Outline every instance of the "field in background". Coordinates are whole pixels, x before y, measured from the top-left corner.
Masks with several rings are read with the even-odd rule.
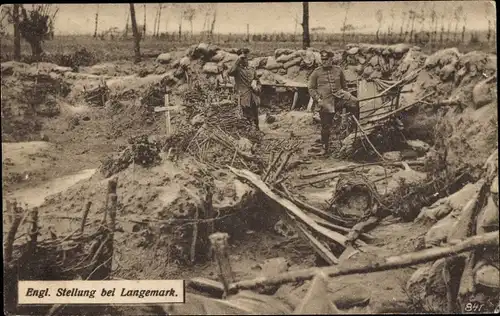
[[[132,38],[123,39],[119,38],[112,39],[108,37],[103,39],[82,35],[74,35],[72,36],[56,36],[53,40],[49,40],[43,43],[44,52],[51,54],[64,54],[71,53],[79,49],[84,48],[93,53],[99,62],[111,61],[123,59],[131,59],[133,55],[133,42]],[[287,48],[298,49],[302,47],[301,35],[285,34],[250,34],[250,42],[247,41],[247,34],[214,34],[213,43],[222,47],[249,47],[255,56],[265,56],[270,55],[278,48]],[[495,35],[488,44],[486,33],[476,33],[465,34],[463,43],[461,39],[461,33],[457,35],[458,40],[454,41],[454,34],[449,35],[450,41],[445,37],[442,44],[439,40],[434,43],[420,41],[414,44],[420,46],[426,53],[447,47],[456,47],[462,52],[478,50],[496,54]],[[184,33],[182,40],[178,39],[178,34],[170,33],[155,37],[147,36],[141,43],[142,53],[148,55],[182,49],[196,43],[205,42],[210,42],[208,38],[201,35],[190,36]],[[320,49],[340,49],[345,46],[342,40],[342,34],[311,34],[311,46]],[[389,44],[399,42],[400,38],[397,34],[390,38],[382,38],[378,40],[374,34],[346,34],[345,43],[372,43]],[[13,47],[13,40],[7,36],[3,36],[0,43],[2,62],[12,59]],[[32,54],[29,46],[23,39],[21,48],[23,57]]]

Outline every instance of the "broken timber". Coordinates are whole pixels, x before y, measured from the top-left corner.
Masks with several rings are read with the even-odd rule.
[[[308,216],[298,207],[293,203],[287,199],[279,196],[272,191],[257,175],[247,170],[241,170],[228,166],[229,169],[237,176],[251,182],[256,187],[259,189],[271,199],[283,207],[289,212],[306,224],[310,229],[320,234],[328,239],[337,243],[345,247],[347,241],[346,237],[336,232],[330,230],[320,225]]]
[[[311,268],[283,273],[269,277],[263,277],[250,280],[241,281],[231,284],[229,288],[230,292],[243,289],[252,289],[263,286],[275,285],[279,285],[291,282],[298,282],[312,279],[319,273],[323,273],[331,277],[378,272],[408,267],[463,253],[477,248],[488,247],[498,247],[500,240],[499,230],[492,232],[468,238],[457,244],[445,247],[427,249],[420,251],[394,256],[383,258],[379,262],[358,267],[338,268],[335,266],[320,268]]]

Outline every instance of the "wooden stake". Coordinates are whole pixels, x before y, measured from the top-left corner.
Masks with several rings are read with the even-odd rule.
[[[90,208],[92,204],[92,203],[90,200],[86,203],[82,218],[81,223],[80,231],[83,235],[84,231],[84,228],[86,224],[86,222]]]
[[[309,100],[307,107],[307,112],[312,112],[313,110],[314,101],[312,97],[310,97]]]
[[[229,248],[228,243],[229,235],[226,233],[217,232],[209,236],[209,239],[217,261],[219,268],[219,275],[222,283],[224,287],[224,291],[223,298],[225,298],[229,292],[229,284],[234,281],[234,276],[231,268],[228,249]]]
[[[13,248],[13,244],[15,240],[15,236],[20,225],[23,217],[20,212],[18,212],[17,206],[15,202],[13,203],[6,203],[7,208],[6,213],[13,215],[13,221],[6,238],[5,255],[4,259],[7,264],[10,264],[12,260]]]
[[[171,122],[169,106],[169,94],[165,94],[164,105],[167,108],[165,112],[166,122],[166,126],[167,136],[170,136],[172,132],[171,129]]]
[[[291,106],[291,110],[294,110],[296,106],[298,99],[298,91],[295,91],[294,94],[293,101]]]

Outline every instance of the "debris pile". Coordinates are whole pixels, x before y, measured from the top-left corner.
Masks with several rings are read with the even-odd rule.
[[[497,246],[475,248],[457,257],[443,258],[419,268],[408,282],[407,288],[422,305],[435,312],[460,312],[467,311],[467,302],[476,302],[487,310],[494,310],[498,303],[498,296],[500,291],[499,260],[499,250]],[[439,200],[428,208],[424,208],[416,220],[425,223],[435,223],[424,237],[426,248],[447,246],[455,244],[459,240],[473,236],[480,238],[488,233],[498,231],[499,214],[498,205],[498,148],[486,161],[481,179],[473,184],[469,184],[454,194]]]
[[[116,192],[117,180],[109,180],[108,185],[107,206],[104,211],[104,218],[96,230],[89,232],[87,220],[92,203],[87,202],[83,211],[79,228],[65,236],[59,236],[50,225],[48,231],[44,229],[38,208],[29,210],[21,208],[16,202],[6,201],[7,208],[5,214],[8,219],[7,223],[9,228],[7,233],[5,259],[6,266],[4,271],[13,277],[6,279],[7,293],[16,294],[17,280],[83,280],[104,280],[111,274],[113,258],[113,241],[115,230],[117,205]],[[6,294],[6,310],[16,310],[25,314],[29,307],[24,310],[16,308],[17,296]],[[26,238],[16,238],[16,234],[22,225],[27,222],[31,223]],[[24,221],[26,214],[28,221]]]
[[[129,146],[113,157],[108,158],[103,161],[99,169],[102,175],[107,178],[127,168],[131,164],[136,164],[140,166],[147,167],[153,166],[161,161],[160,155],[160,144],[154,141],[150,141],[147,135],[143,135],[135,137],[129,139]]]
[[[108,101],[110,92],[109,93],[109,88],[107,87],[105,82],[103,82],[103,84],[93,88],[88,89],[88,90],[84,88],[84,90],[83,97],[86,103],[90,105],[95,106],[103,107],[106,103]]]

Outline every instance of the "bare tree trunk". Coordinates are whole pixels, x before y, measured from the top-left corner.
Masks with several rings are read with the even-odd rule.
[[[137,28],[137,24],[136,19],[134,4],[130,2],[130,13],[132,28],[132,30],[134,38],[134,44],[135,62],[140,62],[141,60],[140,47],[140,39],[139,32]]]
[[[98,24],[99,6],[98,4],[97,9],[97,10],[95,18],[95,23],[94,38],[98,37],[97,36]]]
[[[212,41],[213,33],[215,28],[216,18],[217,14],[216,16],[217,11],[215,9],[214,12],[213,17],[210,30],[210,38]]]
[[[37,39],[30,39],[32,40],[28,41],[31,47],[33,59],[37,62],[40,61],[43,50],[41,45],[41,41]]]
[[[492,21],[488,20],[488,26],[487,41],[489,43],[492,36],[492,31],[491,22]]]
[[[342,43],[345,44],[345,37],[346,27],[348,15],[349,7],[349,2],[348,4],[347,2],[346,7],[347,5],[345,15],[343,23],[342,38]]]
[[[310,45],[309,23],[309,6],[308,2],[303,2],[303,19],[302,23],[303,31],[303,49],[307,49]]]
[[[125,30],[125,38],[129,37],[128,36],[129,27],[130,11],[127,15]]]
[[[156,37],[156,33],[158,20],[158,10],[155,14],[155,16],[153,28],[153,37]]]
[[[457,18],[455,26],[454,38],[454,41],[457,42],[458,38],[458,29],[459,21]]]
[[[162,4],[160,4],[159,7],[158,16],[157,29],[156,34],[158,38],[160,35],[160,24],[161,18]]]
[[[143,30],[142,37],[145,38],[146,36],[146,4],[143,5],[144,11],[144,15]]]
[[[411,22],[410,38],[410,43],[413,42],[414,27],[415,17],[412,17]]]
[[[19,21],[20,11],[19,13],[20,4],[15,4],[14,3],[13,8],[14,38],[14,60],[16,61],[20,61],[21,57],[21,36],[19,26]]]
[[[179,26],[178,31],[179,41],[183,40],[182,39],[181,36],[182,38],[182,17],[179,23]]]

